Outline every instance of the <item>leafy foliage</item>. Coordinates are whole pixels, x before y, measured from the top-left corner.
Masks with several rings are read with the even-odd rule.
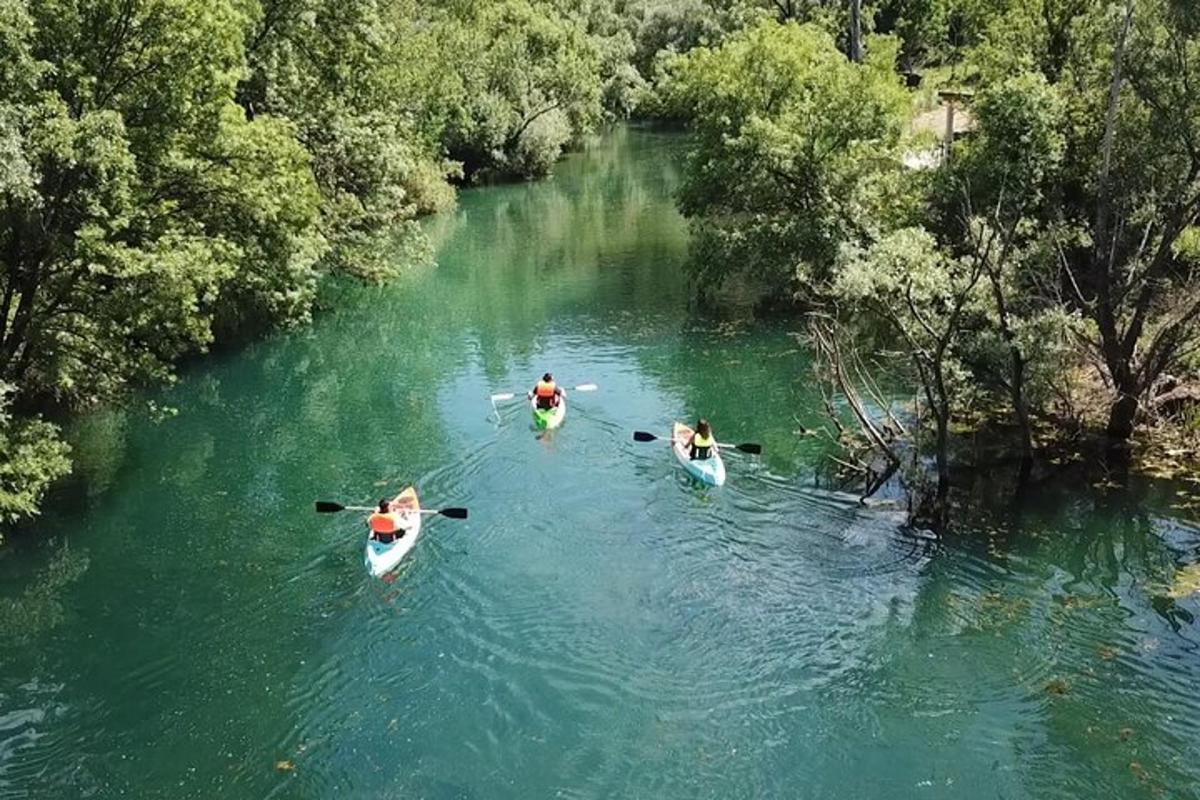
[[[58,439],[57,427],[36,418],[13,418],[9,405],[12,386],[0,384],[0,522],[8,523],[37,513],[39,503],[48,486],[70,470],[69,447]]]
[[[35,416],[38,408],[64,410],[118,398],[132,386],[170,379],[177,359],[248,334],[308,320],[322,276],[337,272],[380,281],[431,252],[416,218],[450,207],[462,168],[529,177],[547,173],[560,152],[600,122],[604,101],[613,115],[629,113],[642,84],[628,63],[634,49],[629,27],[611,4],[509,0],[484,4],[424,4],[409,0],[83,0],[0,0],[0,295],[0,380],[4,386],[4,501],[0,522],[31,513],[47,484],[67,467],[55,428]]]
[[[866,6],[868,23],[899,36],[899,54],[892,40],[871,39],[861,68],[848,61],[843,13],[818,2],[773,2],[774,17],[664,61],[658,99],[665,111],[690,120],[697,139],[679,206],[693,223],[699,290],[708,294],[749,278],[760,297],[800,300],[842,323],[843,333],[886,325],[908,357],[937,432],[938,466],[946,468],[946,433],[953,419],[1008,406],[1027,458],[1032,455],[1034,417],[1073,425],[1064,376],[1091,369],[1112,392],[1106,430],[1113,440],[1128,439],[1160,375],[1187,369],[1200,347],[1200,281],[1195,233],[1200,216],[1200,106],[1192,89],[1200,79],[1200,25],[1191,4],[1162,0],[895,0]],[[971,135],[951,147],[952,158],[930,173],[902,172],[896,166],[908,101],[897,87],[894,67],[961,57],[976,84]]]
[[[840,53],[829,34],[814,26],[781,25],[768,20],[732,37],[718,48],[698,48],[678,63],[661,89],[666,105],[691,118],[696,139],[679,205],[693,223],[697,251],[707,255],[696,263],[698,280],[705,289],[715,290],[731,274],[749,275],[775,290],[797,291],[814,281],[826,281],[841,243],[855,240],[904,212],[897,156],[906,98],[891,65],[894,49],[878,40],[866,64],[852,64]]]
[[[446,51],[464,55],[451,66],[455,79],[451,97],[455,113],[447,123],[446,140],[450,156],[463,163],[468,173],[488,170],[528,177],[543,176],[567,144],[593,128],[601,116],[600,54],[580,23],[555,16],[527,0],[498,0],[453,19],[445,28],[443,46]]]

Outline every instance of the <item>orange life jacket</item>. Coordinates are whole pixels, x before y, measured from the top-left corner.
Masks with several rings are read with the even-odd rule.
[[[539,381],[536,386],[535,391],[535,395],[540,398],[552,398],[556,395],[557,389],[556,383],[552,381],[548,382],[544,381]]]
[[[398,529],[395,516],[391,513],[381,513],[377,511],[368,518],[368,524],[373,532],[381,534],[395,533]]]

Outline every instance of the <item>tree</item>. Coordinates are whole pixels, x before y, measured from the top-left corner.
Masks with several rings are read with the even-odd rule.
[[[862,0],[849,0],[849,29],[848,56],[851,61],[861,63],[863,59],[863,36],[862,13]]]
[[[948,257],[929,233],[920,228],[903,228],[887,234],[865,249],[850,245],[843,246],[832,295],[853,307],[865,307],[885,322],[905,346],[928,410],[935,422],[937,473],[943,487],[949,478],[950,422],[962,409],[969,377],[958,350],[959,341],[971,326],[971,317],[981,315],[986,298],[982,284],[985,270],[982,259]]]
[[[336,2],[332,0],[272,1],[251,4],[253,22],[245,34],[249,71],[238,86],[238,100],[248,114],[287,117],[296,128],[295,136],[310,154],[321,197],[321,229],[331,248],[324,267],[378,280],[406,264],[395,256],[397,238],[407,251],[422,255],[428,246],[413,220],[418,216],[447,208],[455,196],[447,181],[457,170],[440,156],[440,141],[448,114],[437,84],[444,62],[433,33],[419,15],[416,5],[405,0]]]
[[[679,205],[694,227],[696,277],[702,291],[713,292],[732,276],[754,280],[762,294],[781,298],[800,293],[812,299],[814,285],[828,280],[842,242],[861,240],[909,212],[907,189],[901,184],[897,152],[907,100],[892,67],[895,50],[881,39],[861,66],[851,63],[837,49],[830,35],[815,26],[782,25],[768,20],[734,36],[717,48],[698,48],[681,61],[661,88],[666,106],[691,119],[696,144],[688,162]]]
[[[453,65],[455,83],[451,102],[455,111],[448,122],[445,140],[449,155],[462,163],[468,176],[485,169],[525,178],[545,175],[568,143],[593,129],[602,115],[599,53],[581,26],[527,0],[503,0],[470,10],[448,22],[441,34],[440,48],[459,55]]]
[[[13,416],[10,407],[12,385],[0,384],[0,523],[11,523],[21,518],[36,515],[42,497],[50,484],[70,471],[69,447],[58,438],[58,428],[37,418],[18,418]]]
[[[1131,437],[1141,403],[1160,375],[1174,368],[1195,345],[1200,311],[1200,285],[1195,258],[1181,243],[1196,224],[1200,201],[1200,103],[1191,89],[1200,77],[1200,39],[1190,11],[1167,0],[1127,3],[1119,10],[1093,0],[1055,0],[1059,14],[1037,15],[1019,3],[997,22],[994,43],[984,61],[985,78],[1023,68],[1036,68],[1061,94],[1069,114],[1063,163],[1050,180],[1061,188],[1048,198],[1039,218],[1059,225],[1055,238],[1062,285],[1069,288],[1067,303],[1088,318],[1093,328],[1083,332],[1094,349],[1114,394],[1106,429],[1118,443]],[[1019,30],[1026,42],[1036,42],[1032,64],[1013,48],[999,46]]]
[[[169,378],[174,360],[208,347],[220,322],[254,317],[259,326],[307,316],[322,243],[316,227],[316,196],[309,159],[287,121],[263,117],[250,123],[231,99],[241,70],[245,18],[229,3],[156,0],[138,3],[9,3],[0,6],[0,34],[7,45],[0,53],[0,146],[5,154],[0,176],[0,407],[0,447],[5,462],[0,521],[31,514],[47,485],[70,467],[55,427],[43,422],[33,409],[75,407],[118,397],[128,385]]]
[[[985,88],[976,99],[974,110],[978,125],[977,136],[965,146],[942,185],[948,218],[940,222],[950,246],[980,263],[991,299],[986,327],[976,336],[980,352],[975,359],[980,377],[1000,386],[1006,392],[1020,433],[1022,454],[1027,464],[1033,457],[1030,380],[1040,361],[1055,363],[1059,351],[1046,345],[1052,340],[1045,327],[1061,324],[1062,297],[1057,280],[1057,261],[1050,245],[1051,227],[1044,222],[1065,154],[1065,110],[1057,91],[1038,73],[1022,73]],[[1006,366],[989,370],[987,349],[996,340]],[[1044,336],[1040,341],[1024,334],[1036,331]]]

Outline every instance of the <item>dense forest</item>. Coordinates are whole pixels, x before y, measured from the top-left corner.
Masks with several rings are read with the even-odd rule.
[[[416,219],[452,207],[457,186],[485,178],[530,179],[548,174],[560,155],[612,120],[639,116],[686,122],[695,140],[679,205],[694,229],[696,292],[709,298],[728,290],[804,315],[830,389],[846,400],[868,445],[894,464],[927,449],[947,475],[952,428],[966,420],[1009,419],[1026,460],[1046,427],[1062,433],[1102,429],[1110,441],[1129,441],[1166,396],[1186,395],[1197,352],[1200,166],[1200,12],[1183,0],[438,0],[0,0],[0,253],[0,523],[34,515],[48,487],[71,468],[57,422],[72,410],[119,399],[132,388],[169,380],[179,359],[311,317],[320,283],[338,274],[378,282],[430,254]],[[946,86],[970,95],[971,130],[930,167],[906,167],[906,155],[937,145],[911,122]],[[917,404],[898,415],[884,412],[863,379],[862,360],[881,353],[920,390]],[[928,423],[931,445],[907,429]]]

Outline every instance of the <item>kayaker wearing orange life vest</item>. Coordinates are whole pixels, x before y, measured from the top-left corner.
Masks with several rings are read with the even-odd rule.
[[[547,372],[527,396],[536,400],[537,409],[550,409],[558,406],[562,396],[562,390],[556,384],[551,373]]]
[[[367,521],[371,531],[371,537],[381,543],[386,544],[390,543],[404,535],[403,520],[400,514],[395,512],[390,501],[384,498],[379,501],[378,509],[370,515]]]

